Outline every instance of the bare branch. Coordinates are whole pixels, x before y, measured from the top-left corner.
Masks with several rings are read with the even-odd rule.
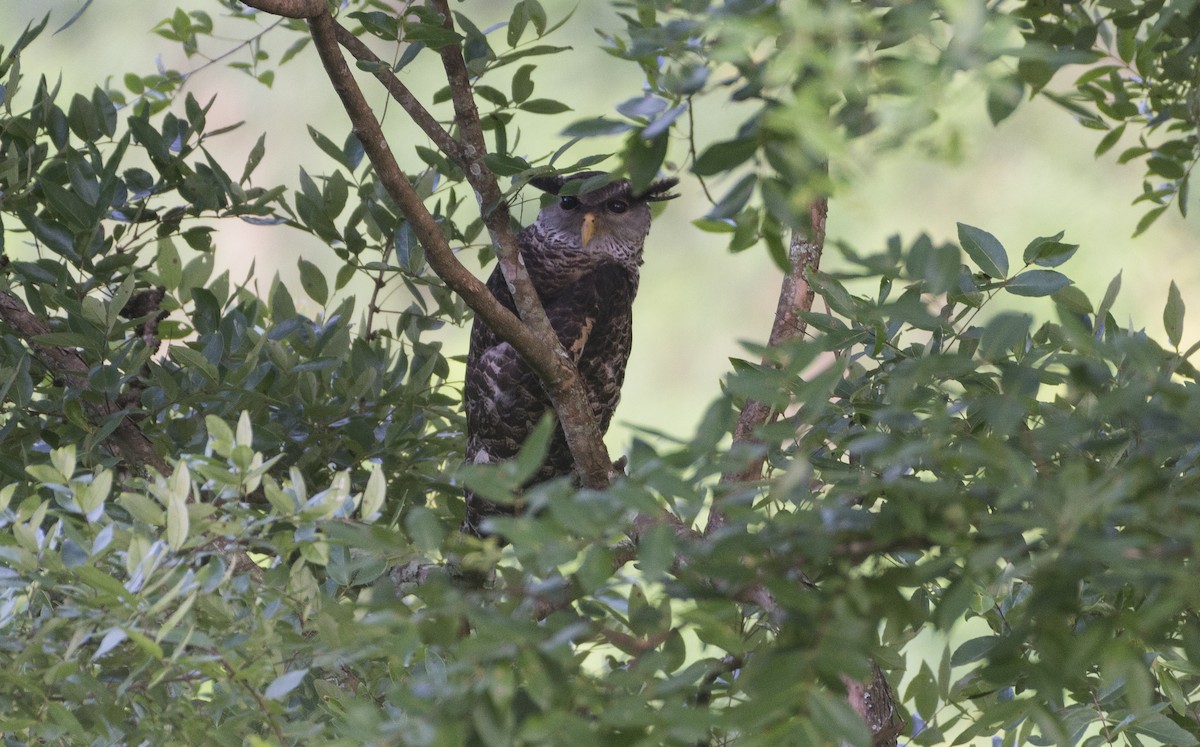
[[[335,24],[337,41],[359,61],[381,65],[372,73],[387,90],[392,97],[438,148],[457,164],[461,165],[463,159],[460,145],[441,125],[381,59],[371,51],[369,47],[340,24]]]
[[[7,292],[0,292],[0,319],[29,344],[34,355],[44,367],[57,377],[61,377],[64,385],[77,391],[89,390],[88,376],[89,366],[74,350],[36,342],[35,338],[52,332],[45,321],[31,313],[19,298]],[[172,471],[142,431],[124,414],[121,421],[104,442],[133,471],[142,472],[149,466],[165,476]],[[92,422],[98,425],[107,419],[122,413],[116,404],[82,397],[81,401]]]
[[[303,19],[315,17],[322,14],[327,14],[327,5],[326,0],[242,0],[243,4],[262,11],[276,15],[291,18]]]
[[[394,158],[380,125],[341,54],[337,39],[335,22],[327,13],[309,19],[310,30],[317,50],[332,84],[351,120],[353,128],[382,183],[408,221],[425,250],[427,261],[442,280],[457,293],[499,334],[514,345],[539,373],[555,371],[557,360],[546,352],[546,345],[491,295],[484,285],[458,261],[441,229]]]

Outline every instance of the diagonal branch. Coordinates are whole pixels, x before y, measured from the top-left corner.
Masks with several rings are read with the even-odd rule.
[[[308,18],[310,33],[329,78],[351,120],[354,129],[379,178],[423,245],[430,266],[501,338],[513,345],[542,381],[558,415],[584,486],[605,488],[615,473],[578,372],[560,345],[519,256],[516,240],[510,229],[508,207],[491,172],[484,163],[483,138],[460,48],[451,44],[453,52],[442,54],[456,105],[456,117],[465,141],[458,147],[460,163],[476,195],[521,318],[509,313],[455,257],[444,234],[398,165],[379,124],[343,56],[339,46],[338,25],[327,11]],[[275,5],[274,0],[243,0],[246,5],[266,10]],[[452,23],[444,1],[440,10],[446,24]]]
[[[272,14],[289,18],[305,19],[328,13],[326,0],[257,0],[253,3],[246,3],[255,8]]]
[[[511,230],[509,207],[500,190],[494,175],[484,161],[487,149],[461,46],[454,44],[442,47],[440,53],[449,84],[456,122],[462,139],[462,160],[459,164],[476,195],[484,222],[496,251],[498,260],[521,319],[542,339],[555,347],[555,354],[563,363],[558,375],[551,378],[541,376],[559,419],[582,482],[586,487],[602,489],[610,483],[615,471],[603,441],[603,435],[589,404],[586,393],[569,357],[559,344],[520,256],[517,242]],[[455,30],[447,0],[429,0],[429,6],[439,13],[445,28]]]
[[[335,24],[336,39],[357,61],[370,63],[374,69],[373,74],[405,112],[421,129],[431,141],[457,165],[461,166],[463,159],[460,144],[453,138],[381,59],[363,42],[341,24]]]
[[[31,313],[18,297],[7,292],[0,292],[0,319],[28,344],[34,355],[42,365],[56,377],[60,377],[67,388],[86,393],[90,387],[88,381],[89,365],[74,351],[66,348],[38,343],[35,338],[52,332],[45,321]],[[147,467],[152,467],[164,476],[171,474],[171,469],[159,454],[147,436],[114,403],[97,401],[84,396],[81,401],[91,421],[97,425],[112,417],[120,415],[122,420],[105,440],[106,445],[133,471],[142,472]]]

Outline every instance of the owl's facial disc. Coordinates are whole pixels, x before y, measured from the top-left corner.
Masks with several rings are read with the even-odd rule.
[[[588,211],[583,215],[581,229],[581,246],[585,249],[595,236],[597,227],[597,222],[595,212]]]

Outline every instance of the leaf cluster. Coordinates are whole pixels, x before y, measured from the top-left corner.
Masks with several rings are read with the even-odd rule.
[[[171,70],[65,101],[45,79],[27,87],[18,55],[42,29],[30,28],[0,65],[0,211],[7,258],[0,281],[0,311],[23,308],[47,328],[30,336],[7,315],[0,331],[0,548],[0,720],[12,740],[74,742],[516,744],[871,744],[871,733],[844,697],[847,685],[883,668],[920,745],[994,737],[1004,744],[1196,744],[1200,633],[1194,569],[1200,390],[1183,334],[1184,300],[1174,287],[1161,314],[1169,348],[1112,317],[1120,276],[1097,302],[1071,282],[1067,263],[1081,250],[1060,234],[1033,238],[1019,255],[988,231],[960,223],[956,243],[893,239],[873,254],[841,246],[841,269],[805,277],[829,311],[803,315],[812,336],[739,359],[689,439],[642,436],[629,445],[627,476],[605,490],[582,490],[565,478],[524,491],[525,516],[495,520],[509,546],[461,536],[462,486],[510,502],[542,457],[550,420],[511,464],[459,466],[463,428],[449,362],[433,331],[468,318],[464,306],[426,267],[422,245],[379,184],[357,138],[309,132],[329,171],[304,167],[294,188],[256,184],[265,138],[235,168],[210,145],[209,107],[178,91],[187,74]],[[924,128],[928,96],[958,70],[999,55],[991,35],[945,37],[940,4],[798,6],[795,19],[773,2],[625,4],[625,34],[606,37],[608,51],[641,66],[649,86],[609,119],[575,124],[574,135],[623,134],[622,168],[637,182],[668,163],[669,140],[704,96],[750,109],[738,131],[689,156],[695,175],[734,183],[698,226],[730,233],[735,251],[764,242],[785,262],[784,231],[805,221],[805,182],[860,141],[879,148]],[[564,153],[522,155],[517,118],[564,111],[553,97],[534,98],[534,65],[517,61],[559,51],[542,41],[555,27],[537,0],[522,0],[501,29],[481,30],[461,11],[451,32],[426,10],[363,2],[346,11],[362,35],[396,45],[395,72],[458,44],[494,146],[485,162],[519,186]],[[312,234],[332,247],[336,273],[315,257],[298,260],[299,288],[214,274],[215,232],[229,219]],[[412,184],[455,244],[470,245],[483,232],[447,154],[421,144]],[[162,475],[113,448],[112,434],[133,422],[170,465]],[[178,12],[156,29],[191,53],[214,31],[205,14]],[[739,409],[755,400],[781,415],[752,442],[731,442]],[[721,480],[764,456],[769,469],[759,482]],[[944,651],[921,655],[928,631],[951,634]],[[718,502],[727,521],[708,535],[696,530]],[[75,355],[84,370],[65,373],[46,350]],[[1059,6],[1025,19],[1049,35]],[[346,290],[364,276],[372,290],[364,308]],[[780,43],[778,59],[763,63],[762,30]],[[1031,297],[1051,305],[1052,321],[1027,312]],[[1061,50],[1089,40],[1052,38]]]

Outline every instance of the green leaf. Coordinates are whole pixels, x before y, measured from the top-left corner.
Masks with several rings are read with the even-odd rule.
[[[534,430],[526,439],[522,446],[515,463],[517,482],[524,482],[534,475],[545,459],[551,438],[557,425],[557,418],[553,411],[548,411],[540,420]]]
[[[22,212],[19,216],[26,227],[43,245],[74,263],[82,262],[82,258],[76,250],[74,244],[74,239],[70,232],[60,224],[54,221],[46,221],[29,212]]]
[[[1094,152],[1094,156],[1098,157],[1114,147],[1123,135],[1126,127],[1126,123],[1122,123],[1105,134],[1100,141]]]
[[[871,735],[865,722],[850,706],[844,697],[839,698],[826,691],[820,690],[812,690],[807,693],[807,703],[810,710],[810,716],[817,732],[824,738],[830,738],[830,744],[855,745],[859,746],[872,744]]]
[[[103,656],[115,648],[129,637],[122,628],[114,626],[110,628],[103,637],[92,657],[93,661]]]
[[[199,352],[189,347],[182,345],[172,345],[169,349],[170,357],[184,369],[197,370],[214,383],[219,382],[219,376],[216,367]]]
[[[243,409],[240,414],[236,434],[236,444],[249,447],[252,446],[253,436],[253,429],[248,410]]]
[[[343,149],[337,145],[329,138],[312,126],[310,124],[307,128],[309,135],[314,142],[322,151],[336,162],[350,170],[353,170],[353,166],[348,163],[346,159],[346,155]]]
[[[34,342],[47,346],[67,348],[90,348],[95,344],[96,340],[82,333],[70,332],[40,334],[32,338]]]
[[[1028,314],[1013,312],[1002,312],[990,321],[984,330],[979,347],[979,353],[985,360],[993,360],[1004,356],[1007,351],[1023,344],[1027,338],[1032,322],[1032,317]]]
[[[511,176],[522,173],[531,169],[532,167],[525,159],[516,156],[491,153],[484,156],[484,162],[492,172],[498,176]]]
[[[1044,267],[1055,267],[1064,263],[1073,256],[1079,245],[1062,243],[1060,240],[1065,233],[1061,231],[1053,236],[1036,238],[1028,244],[1023,254],[1023,261],[1027,264],[1037,264]]]
[[[188,539],[190,521],[187,504],[191,489],[190,473],[186,463],[180,463],[174,472],[168,480],[168,490],[166,503],[167,511],[167,522],[166,531],[167,541],[172,550],[180,551]]]
[[[388,63],[381,60],[355,60],[356,67],[368,73],[374,74],[385,73],[389,71],[391,67]]]
[[[1041,297],[1050,295],[1071,284],[1070,279],[1057,271],[1051,270],[1036,269],[1023,272],[1007,281],[1003,286],[1006,291],[1014,295],[1029,297]]]
[[[1168,292],[1168,296],[1163,313],[1163,322],[1169,341],[1177,351],[1182,338],[1185,309],[1185,305],[1178,287],[1175,282],[1171,281]]]
[[[1163,213],[1167,209],[1168,205],[1161,205],[1153,208],[1143,215],[1136,226],[1133,236],[1136,237],[1145,232]]]
[[[137,520],[152,526],[161,526],[164,522],[164,513],[159,504],[144,495],[125,492],[116,501]]]
[[[95,476],[87,486],[78,496],[78,504],[89,522],[96,522],[103,513],[103,508],[111,490],[113,479],[113,473],[107,470],[103,470]]]
[[[991,82],[988,87],[986,104],[989,117],[993,125],[997,125],[1012,114],[1024,99],[1024,86],[1021,80],[1016,76],[1007,76]]]
[[[752,195],[757,184],[757,176],[752,173],[743,176],[708,213],[706,217],[711,220],[732,219],[739,213],[749,200]]]
[[[405,527],[414,544],[424,552],[434,552],[439,548],[446,535],[446,529],[433,512],[424,506],[416,506],[405,515]]]
[[[431,49],[438,50],[446,46],[457,44],[462,41],[464,37],[453,31],[432,23],[406,22],[404,26],[405,41],[410,43],[421,42]]]
[[[410,224],[405,221],[397,228],[394,241],[397,259],[400,265],[408,274],[416,276],[421,274],[425,265],[425,256],[423,247],[417,238]]]
[[[641,137],[640,133],[633,133],[626,139],[626,146],[622,154],[623,161],[628,172],[633,191],[638,192],[646,188],[655,180],[666,157],[668,144],[668,138],[665,133],[650,140]]]
[[[1183,178],[1186,174],[1186,169],[1185,165],[1176,159],[1164,156],[1151,156],[1146,162],[1149,172],[1170,180],[1177,180]]]
[[[1100,304],[1096,312],[1096,325],[1098,329],[1103,323],[1106,316],[1113,306],[1121,288],[1122,280],[1122,272],[1119,272],[1110,282]]]
[[[81,140],[85,142],[92,142],[99,139],[103,134],[101,117],[93,102],[81,94],[76,93],[73,97],[68,110],[68,123],[73,133]]]
[[[954,651],[951,657],[951,666],[962,666],[983,659],[1002,639],[998,636],[991,635],[969,639],[958,646]]]
[[[383,505],[386,495],[386,480],[379,464],[373,464],[370,476],[363,493],[360,509],[360,517],[365,521],[371,521],[375,519]]]
[[[700,176],[713,176],[731,170],[749,159],[757,152],[758,144],[757,138],[746,137],[733,140],[717,143],[710,146],[698,157],[693,165],[692,172]]]
[[[548,21],[546,12],[538,0],[523,0],[528,15],[539,37],[545,35]]]
[[[637,548],[640,571],[649,579],[656,579],[671,568],[675,558],[676,536],[673,528],[664,523],[659,523],[652,526],[639,536]]]
[[[1090,314],[1094,313],[1090,300],[1082,290],[1072,285],[1063,288],[1052,295],[1052,299],[1059,307],[1068,312],[1076,314]]]
[[[511,13],[506,32],[506,40],[510,47],[515,47],[519,42],[528,24],[529,16],[524,1],[522,0],[515,4]]]
[[[994,235],[981,229],[958,222],[958,234],[961,245],[968,255],[986,276],[998,279],[1007,277],[1009,265],[1007,254],[1004,248]]]
[[[315,264],[300,257],[298,262],[301,284],[307,295],[323,307],[328,301],[329,291],[327,281],[323,271]]]
[[[961,266],[961,252],[958,247],[948,244],[934,246],[928,236],[922,235],[913,244],[905,259],[905,269],[912,278],[924,280],[927,292],[938,294],[943,293],[953,288],[957,282]]]
[[[591,137],[620,134],[634,129],[633,125],[627,122],[600,117],[577,122],[565,128],[562,134],[568,137]]]
[[[175,290],[180,287],[183,275],[181,258],[171,238],[164,238],[158,241],[156,268],[160,282],[169,290]]]
[[[290,671],[276,678],[269,684],[264,693],[264,697],[270,700],[281,700],[302,683],[309,670],[305,668]]]
[[[539,114],[556,114],[571,111],[571,108],[559,101],[548,99],[531,99],[519,104],[519,108],[524,111]]]
[[[534,85],[532,81],[532,74],[536,67],[536,65],[522,65],[514,75],[511,84],[511,93],[513,101],[519,104],[527,100],[534,90]],[[518,11],[514,10],[514,16]]]
[[[1161,712],[1157,712],[1136,717],[1129,728],[1133,732],[1150,738],[1161,744],[1176,747],[1193,747],[1198,744],[1196,737],[1181,727],[1170,718]]]

